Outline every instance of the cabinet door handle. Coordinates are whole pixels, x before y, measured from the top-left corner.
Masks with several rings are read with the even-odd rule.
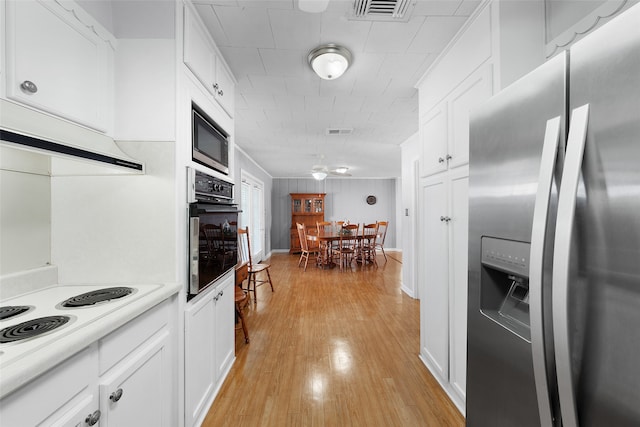
[[[223,96],[224,94],[223,90],[220,89],[218,92],[219,97],[220,96]]]
[[[31,81],[27,80],[23,81],[20,86],[23,91],[30,93],[36,93],[38,90],[37,85]]]
[[[446,160],[451,160],[452,158],[453,157],[449,154],[446,155]]]
[[[438,163],[444,163],[445,159],[443,157],[439,157],[438,159]]]
[[[110,397],[108,398],[113,402],[117,402],[121,399],[123,392],[122,388],[118,388],[115,392],[111,393]]]
[[[85,423],[89,425],[90,426],[97,424],[100,418],[101,414],[100,410],[96,410],[96,411],[86,417],[88,418],[85,419]]]
[[[219,88],[219,87],[218,83],[214,83],[213,85],[213,89],[217,91]]]
[[[448,222],[447,223],[451,221],[451,218],[447,216],[441,216],[440,219],[440,221],[444,222]]]

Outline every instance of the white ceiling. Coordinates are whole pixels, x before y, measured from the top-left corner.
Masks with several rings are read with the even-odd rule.
[[[321,13],[309,13],[298,10],[297,0],[194,0],[197,9],[238,82],[236,89],[235,142],[273,177],[309,177],[313,165],[324,164],[331,168],[340,165],[348,166],[353,177],[400,177],[400,144],[418,131],[418,98],[415,84],[479,4],[480,0],[417,0],[408,22],[387,22],[354,20],[348,19],[354,0],[330,0],[327,10]],[[307,64],[307,53],[322,43],[338,43],[352,51],[353,64],[342,77],[330,81],[320,80]],[[327,128],[350,128],[354,131],[348,135],[326,135]]]

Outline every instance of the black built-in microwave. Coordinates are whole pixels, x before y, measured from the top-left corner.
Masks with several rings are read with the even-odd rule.
[[[192,160],[225,174],[229,175],[229,134],[227,133],[194,104],[192,104]]]

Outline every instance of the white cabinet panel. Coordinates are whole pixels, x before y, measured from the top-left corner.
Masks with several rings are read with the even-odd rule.
[[[216,60],[216,68],[214,88],[217,89],[214,95],[216,99],[226,112],[233,118],[235,105],[234,88],[235,86],[233,80],[226,69],[222,60],[218,57]]]
[[[463,408],[466,391],[466,350],[468,217],[468,167],[464,166],[435,175],[421,181],[421,222],[420,240],[423,244],[420,249],[421,263],[420,277],[421,321],[421,356],[438,380],[443,385],[459,408]]]
[[[107,92],[110,88],[108,75],[110,71],[108,44],[77,18],[74,10],[68,11],[53,2],[25,1],[7,1],[7,32],[6,36],[7,50],[7,97],[16,101],[102,131],[106,130],[107,104]]]
[[[100,408],[105,424],[112,426],[137,426],[148,425],[169,427],[170,412],[168,414],[171,381],[169,375],[170,371],[168,350],[168,331],[164,331],[153,343],[136,352],[136,356],[121,363],[116,373],[110,375],[101,381],[100,388]]]
[[[455,391],[464,401],[466,393],[466,348],[467,314],[468,254],[468,174],[466,170],[462,170],[457,176],[451,176],[450,193],[450,204],[451,220],[449,224],[450,230],[449,247],[450,271],[449,291],[450,305],[450,369],[449,380]]]
[[[213,331],[215,304],[213,298],[208,296],[185,311],[185,408],[185,425],[190,426],[194,424],[200,413],[204,410],[208,401],[208,397],[213,390],[216,374],[213,361],[215,360]]]
[[[206,31],[196,18],[195,13],[185,6],[184,21],[184,63],[209,92],[213,94],[213,78],[215,71],[215,57],[211,49],[206,33]]]
[[[423,239],[424,245],[423,270],[420,296],[424,315],[421,319],[424,340],[423,344],[424,354],[443,378],[448,378],[449,339],[448,332],[449,315],[448,298],[448,256],[446,248],[448,247],[447,223],[444,219],[447,214],[446,183],[440,179],[436,179],[424,184],[422,188],[423,228]]]
[[[469,111],[486,101],[492,94],[492,70],[491,65],[486,65],[467,79],[451,94],[449,104],[451,123],[448,154],[448,167],[456,167],[468,164],[469,160]]]
[[[235,357],[235,308],[234,297],[235,275],[228,273],[226,277],[220,280],[216,287],[196,298],[200,298],[185,310],[185,416],[185,426],[199,425],[220,387]]]
[[[422,150],[421,167],[421,176],[424,177],[450,169],[466,165],[469,161],[469,112],[491,96],[493,85],[491,64],[486,64],[466,79],[439,104],[425,115],[420,124],[420,130]]]
[[[85,427],[91,424],[95,419],[99,422],[101,418],[101,414],[96,412],[95,408],[98,406],[97,400],[95,395],[88,395],[76,404],[72,405],[71,409],[64,411],[62,415],[57,415],[43,422],[41,425],[51,427]],[[98,423],[93,425],[99,425]]]
[[[447,114],[447,103],[442,103],[429,112],[421,122],[420,129],[420,135],[422,150],[421,172],[420,176],[426,176],[446,170],[447,166],[446,160],[448,145],[447,139],[448,135]]]
[[[227,370],[233,360],[235,345],[235,308],[234,293],[235,279],[233,280],[227,280],[221,288],[216,304],[215,316],[216,338],[216,344],[215,348],[216,358],[216,378],[220,378]]]
[[[184,62],[187,67],[231,118],[234,114],[235,103],[234,94],[234,81],[226,68],[224,60],[217,50],[210,36],[194,10],[189,6],[185,4],[184,15]]]

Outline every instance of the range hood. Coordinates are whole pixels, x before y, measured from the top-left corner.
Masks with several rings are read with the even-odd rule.
[[[19,150],[32,153],[36,156],[44,157],[49,160],[49,173],[53,176],[76,175],[144,174],[144,163],[131,158],[122,151],[113,139],[103,134],[0,98],[0,139],[2,155],[8,159],[24,157],[11,152]],[[13,169],[12,165],[3,160],[2,169]],[[21,162],[16,162],[16,169],[22,169]]]

